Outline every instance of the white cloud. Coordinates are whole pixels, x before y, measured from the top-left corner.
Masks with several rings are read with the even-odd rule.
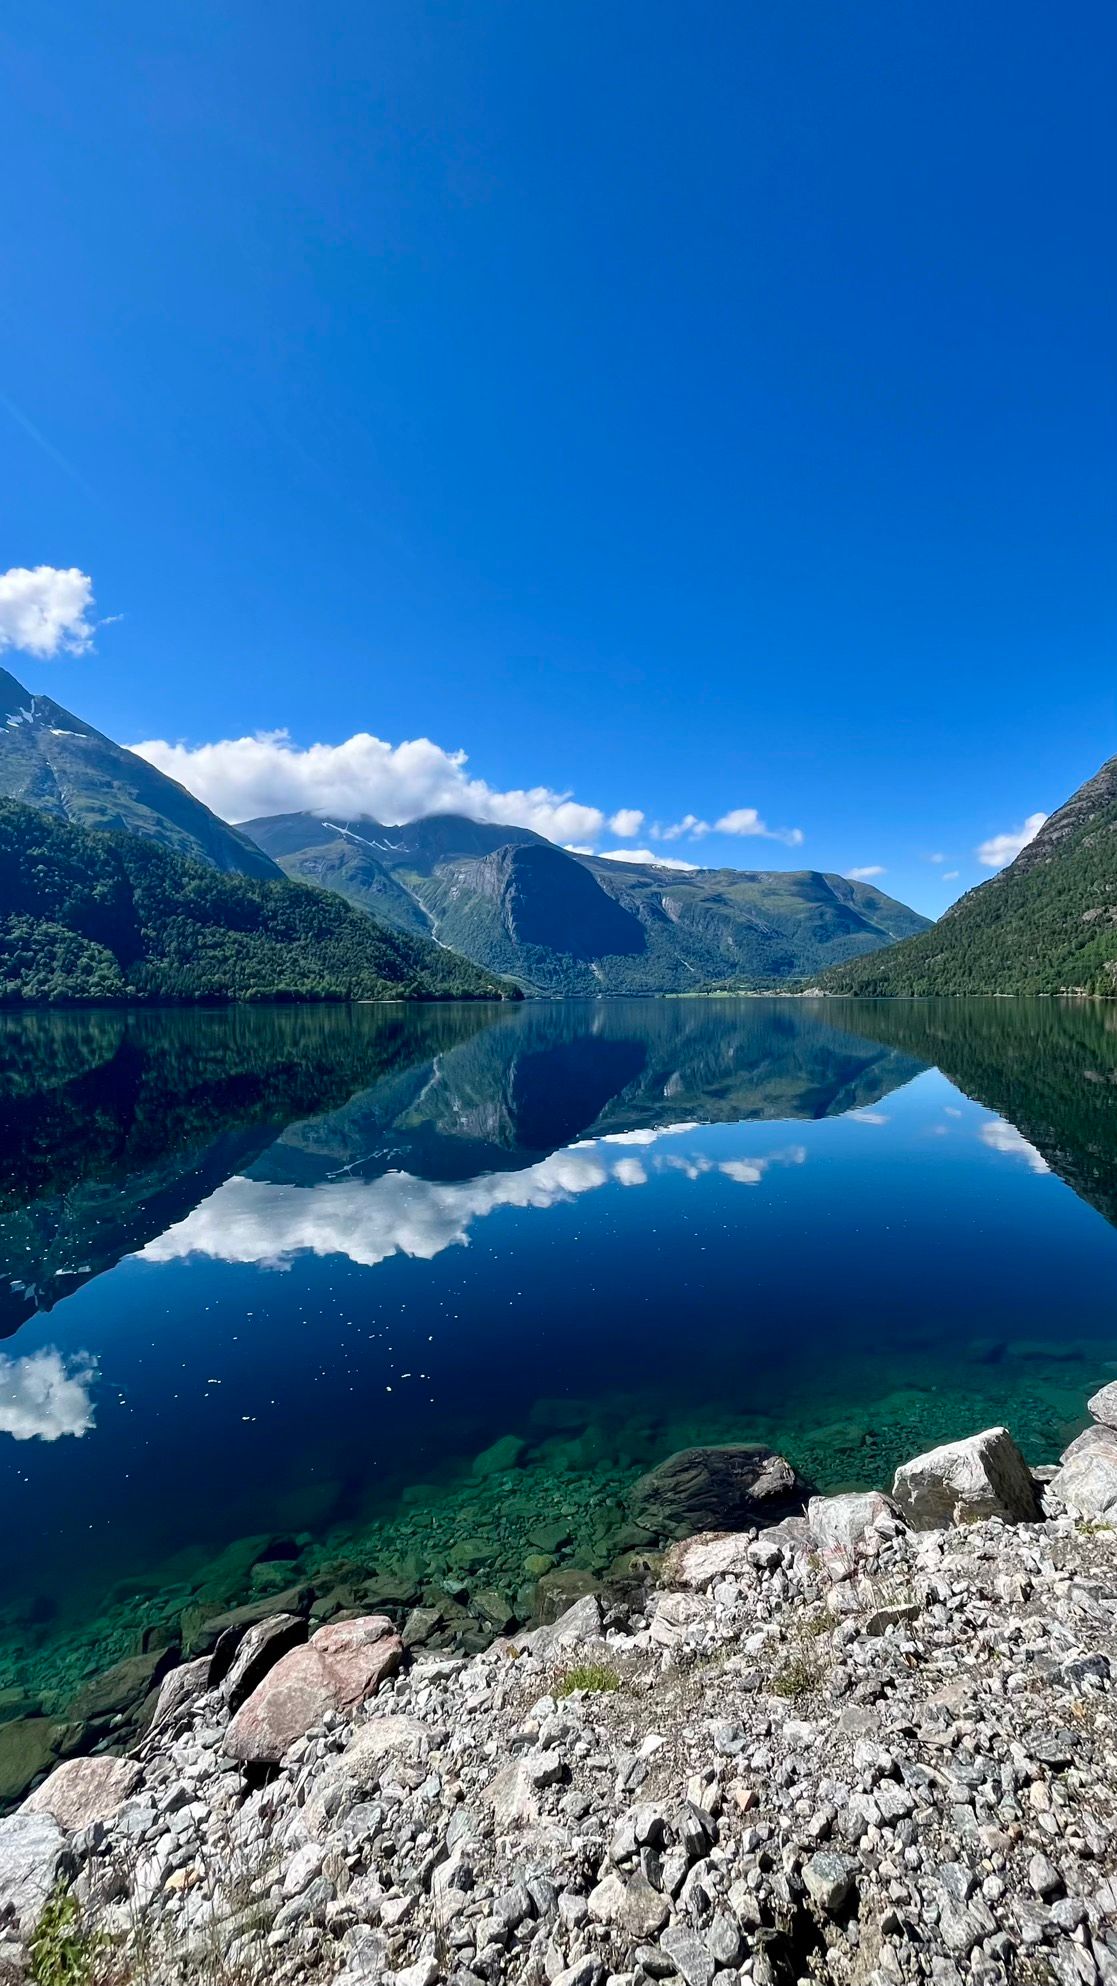
[[[928,855],[926,858],[930,863],[938,865],[945,861],[945,855],[941,852],[935,852]]]
[[[639,1186],[647,1183],[647,1171],[638,1159],[628,1157],[616,1161],[613,1170],[613,1176],[619,1184],[625,1187]]]
[[[667,841],[673,841],[685,837],[693,839],[701,838],[711,832],[710,823],[689,812],[681,820],[665,827],[656,826],[652,831],[655,838]]]
[[[982,1124],[978,1134],[982,1142],[992,1150],[1003,1155],[1022,1158],[1034,1174],[1045,1174],[1050,1171],[1050,1167],[1039,1151],[1010,1123],[1003,1119],[993,1118]]]
[[[733,836],[757,836],[782,842],[789,846],[800,846],[805,836],[800,828],[776,829],[769,828],[759,815],[755,808],[737,808],[721,816],[714,824],[714,831]]]
[[[645,817],[643,810],[632,808],[619,810],[610,817],[609,826],[612,832],[624,838],[632,837],[639,833],[643,825]]]
[[[567,852],[583,855],[593,855],[595,851],[592,844],[566,843],[563,846]]]
[[[1028,816],[1021,828],[992,836],[982,843],[975,852],[979,861],[989,869],[999,869],[1010,862],[1033,840],[1049,816],[1039,811]]]
[[[87,615],[93,604],[93,580],[75,567],[66,570],[44,565],[31,569],[15,566],[0,575],[0,653],[12,647],[44,661],[64,653],[79,655],[90,650],[95,629]]]
[[[846,1121],[866,1125],[872,1127],[883,1127],[889,1123],[890,1119],[887,1114],[867,1109],[861,1109],[846,1113]]]
[[[943,871],[941,880],[944,882],[951,882],[959,879],[960,872],[957,870]]]
[[[64,1436],[81,1436],[95,1424],[90,1391],[97,1370],[95,1361],[83,1352],[66,1357],[50,1346],[20,1359],[0,1354],[0,1431],[18,1440],[42,1439],[50,1442]]]
[[[805,1146],[795,1145],[757,1159],[722,1161],[716,1169],[736,1183],[748,1185],[760,1183],[769,1167],[783,1165],[799,1165],[806,1162],[807,1152]]]
[[[629,850],[623,849],[601,850],[600,859],[618,862],[626,862],[652,866],[663,869],[693,873],[697,865],[680,859],[667,857],[646,848]]]
[[[871,880],[887,873],[886,868],[881,865],[866,865],[852,868],[845,873],[848,880]]]
[[[485,821],[528,827],[558,842],[591,843],[606,830],[605,811],[543,786],[501,791],[468,773],[465,751],[448,751],[425,737],[395,745],[361,732],[337,745],[296,746],[283,730],[191,747],[159,739],[140,742],[131,748],[183,785],[225,819],[240,820],[293,811],[309,811],[345,819],[365,813],[388,824],[405,823],[431,813],[454,812]],[[638,810],[620,810],[630,820]]]
[[[800,846],[804,840],[803,831],[797,828],[781,829],[769,828],[755,808],[738,808],[729,811],[712,823],[690,811],[677,821],[664,826],[655,823],[651,831],[654,838],[668,842],[683,839],[698,840],[714,832],[736,837],[758,837],[779,841],[789,846]]]

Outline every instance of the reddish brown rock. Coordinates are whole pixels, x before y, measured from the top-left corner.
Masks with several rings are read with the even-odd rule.
[[[66,1832],[80,1831],[95,1821],[110,1818],[131,1794],[140,1778],[140,1769],[134,1762],[120,1757],[104,1755],[75,1758],[60,1764],[44,1783],[37,1788],[24,1803],[23,1811],[49,1814]]]
[[[291,1744],[332,1711],[349,1711],[374,1694],[382,1682],[397,1672],[404,1658],[403,1642],[386,1616],[376,1615],[328,1625],[318,1630],[307,1644],[290,1649],[273,1667],[236,1714],[225,1733],[225,1750],[242,1764],[277,1763]]]

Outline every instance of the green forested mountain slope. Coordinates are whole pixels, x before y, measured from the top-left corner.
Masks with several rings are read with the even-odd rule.
[[[32,694],[0,668],[0,795],[35,807],[86,828],[126,831],[152,840],[181,855],[208,862],[217,869],[275,880],[280,872],[269,857],[172,780],[47,697]]]
[[[825,976],[827,991],[871,995],[1117,993],[1117,761],[1114,757],[1059,810],[1006,870],[960,899],[930,931],[882,955],[840,967]]]
[[[244,828],[289,874],[334,890],[401,929],[429,931],[458,952],[536,992],[572,995],[684,992],[727,980],[777,980],[808,974],[926,929],[927,920],[867,885],[816,872],[678,871],[575,855],[526,830],[439,815],[394,828],[364,817],[340,822],[303,813],[251,821]]]
[[[0,800],[0,1005],[137,1000],[205,1001],[210,1000],[437,998],[499,997],[502,991],[489,974],[426,940],[385,928],[330,894],[287,882],[228,876],[129,834],[90,833],[18,803]]]

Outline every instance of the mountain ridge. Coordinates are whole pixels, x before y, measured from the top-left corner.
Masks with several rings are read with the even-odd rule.
[[[690,992],[727,977],[757,980],[788,979],[923,930],[929,921],[869,885],[822,872],[671,868],[619,861],[560,848],[532,831],[442,813],[392,827],[365,815],[339,820],[308,812],[254,819],[241,825],[290,875],[328,887],[402,929],[424,930],[463,955],[539,994],[580,996]]]
[[[840,965],[822,977],[825,991],[887,998],[962,994],[1117,994],[1117,757],[1113,757],[1071,795],[1005,869],[959,899],[931,930],[895,947],[884,957]]]
[[[276,881],[281,872],[272,859],[173,780],[47,696],[26,690],[10,673],[0,667],[0,796],[39,809],[81,828],[126,832],[147,838],[181,856],[206,861],[220,871]]]

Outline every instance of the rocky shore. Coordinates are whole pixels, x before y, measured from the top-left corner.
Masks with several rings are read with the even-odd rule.
[[[144,1734],[127,1754],[108,1714],[93,1751],[53,1766],[0,1828],[0,1979],[63,1986],[190,1980],[418,1986],[646,1986],[774,1985],[818,1979],[863,1986],[1059,1981],[1064,1986],[1117,1986],[1117,1669],[1117,1384],[1091,1400],[1092,1424],[1039,1482],[1003,1428],[931,1451],[899,1469],[891,1492],[812,1498],[783,1459],[747,1449],[696,1450],[671,1458],[633,1489],[634,1522],[660,1534],[691,1530],[661,1553],[632,1551],[626,1577],[577,1594],[559,1618],[474,1651],[431,1646],[417,1614],[345,1609],[319,1627],[297,1600],[229,1623],[194,1660],[152,1649]]]

